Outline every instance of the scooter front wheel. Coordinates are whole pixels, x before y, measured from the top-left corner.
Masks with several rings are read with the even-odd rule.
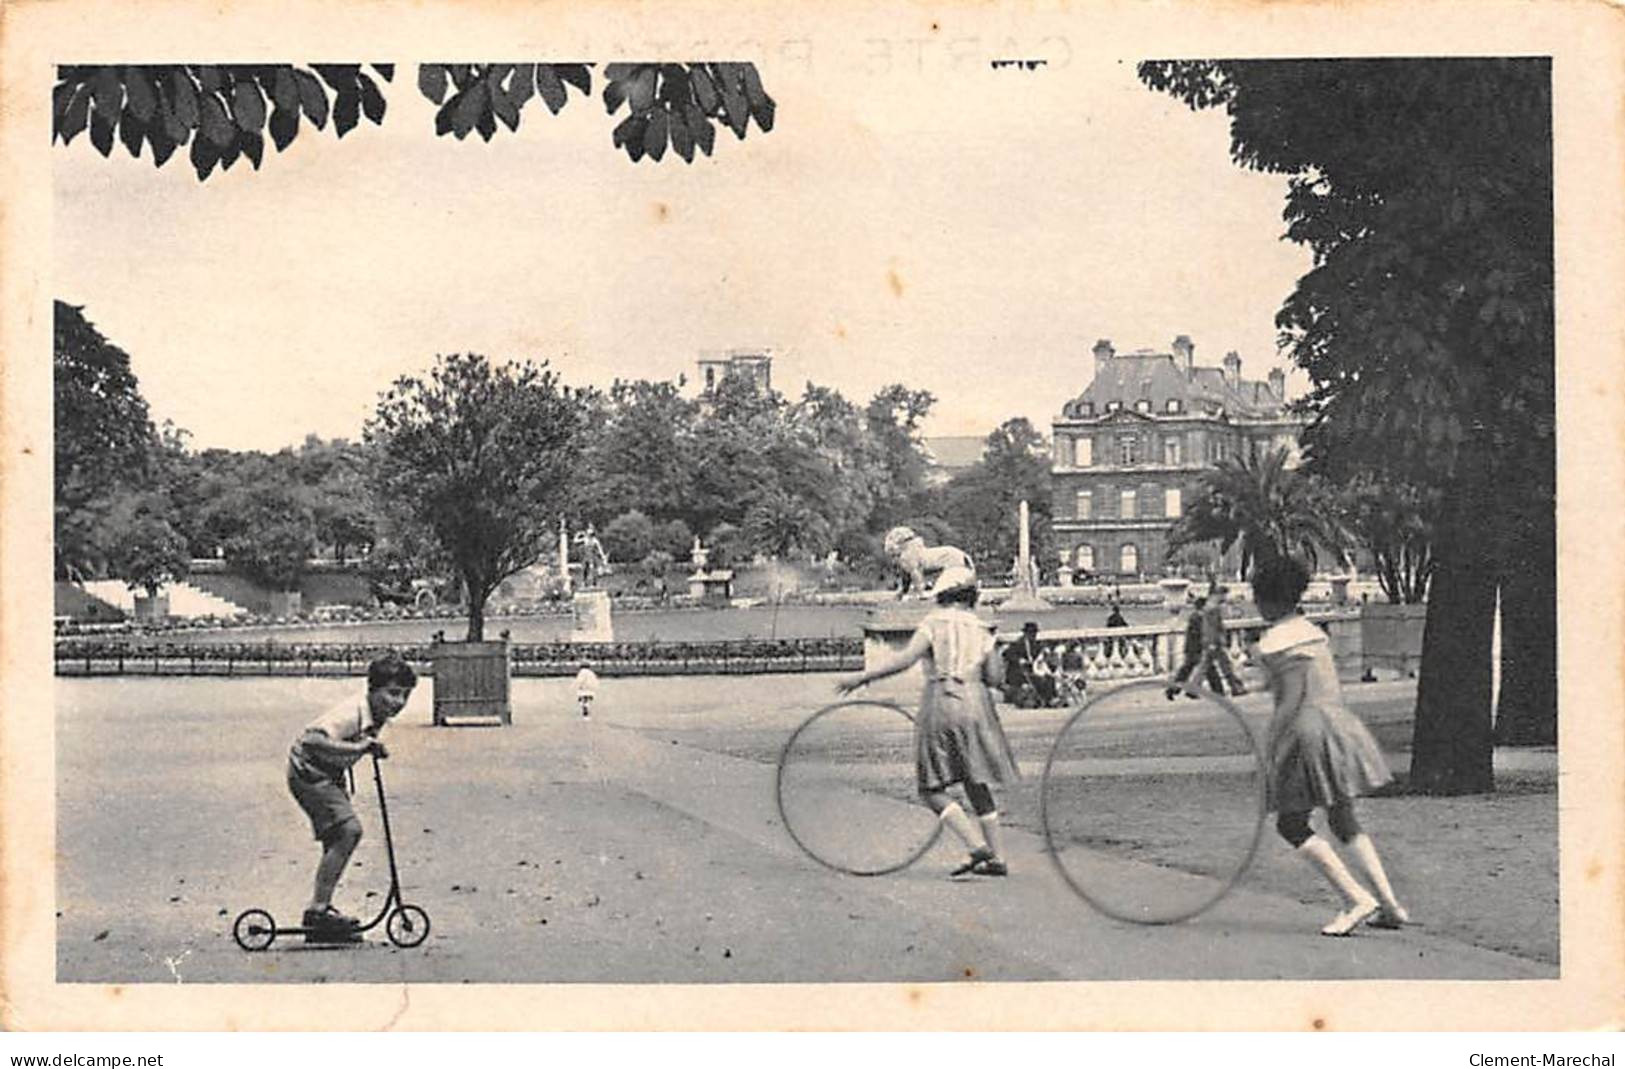
[[[266,910],[256,908],[245,911],[236,918],[233,927],[233,938],[243,950],[253,952],[262,951],[270,947],[274,941],[277,932],[273,918]]]
[[[430,930],[430,920],[426,911],[416,905],[402,904],[391,913],[386,924],[386,932],[391,942],[402,948],[416,947],[426,939]]]

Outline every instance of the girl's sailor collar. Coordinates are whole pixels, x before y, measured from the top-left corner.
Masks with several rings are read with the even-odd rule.
[[[1258,649],[1262,654],[1274,654],[1312,642],[1326,640],[1325,634],[1304,616],[1295,613],[1269,627],[1260,638]]]

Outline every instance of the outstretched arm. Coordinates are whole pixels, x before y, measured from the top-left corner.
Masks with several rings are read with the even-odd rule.
[[[916,631],[903,650],[872,668],[841,678],[836,685],[837,693],[848,693],[871,682],[903,672],[927,654],[930,649],[930,638],[923,628]]]

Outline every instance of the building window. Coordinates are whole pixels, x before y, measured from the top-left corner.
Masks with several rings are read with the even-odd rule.
[[[1076,493],[1075,502],[1075,518],[1082,520],[1092,519],[1092,491],[1083,490]]]
[[[1136,508],[1137,490],[1127,489],[1120,492],[1120,519],[1133,519],[1136,515]]]
[[[1139,440],[1137,436],[1120,436],[1118,440],[1118,462],[1120,466],[1129,466],[1139,463]]]
[[[1095,414],[1095,407],[1092,401],[1082,402],[1080,409],[1081,414],[1086,417],[1093,417]]]
[[[1179,465],[1181,461],[1181,441],[1177,438],[1168,438],[1163,441],[1164,464],[1169,465]]]
[[[1092,466],[1092,437],[1080,437],[1075,440],[1074,447],[1074,465],[1080,467],[1087,467]]]
[[[1182,513],[1182,494],[1180,488],[1166,488],[1164,492],[1164,513],[1166,518],[1178,518]]]
[[[1094,560],[1094,550],[1092,545],[1082,544],[1076,547],[1074,554],[1075,565],[1076,569],[1086,572],[1093,572],[1095,567]]]
[[[1106,406],[1106,412],[1111,413],[1120,410],[1121,406],[1121,402],[1117,401],[1109,401]]]
[[[1072,438],[1060,435],[1056,435],[1053,442],[1054,456],[1054,462],[1057,467],[1069,467],[1072,463]]]
[[[1182,409],[1181,401],[1177,398],[1170,398],[1166,403],[1166,413],[1179,413]]]
[[[1147,399],[1136,400],[1134,408],[1136,412],[1143,413],[1149,413],[1151,410],[1151,401]]]
[[[1120,556],[1120,571],[1124,574],[1135,575],[1139,572],[1136,546],[1132,544],[1126,544],[1121,547]]]

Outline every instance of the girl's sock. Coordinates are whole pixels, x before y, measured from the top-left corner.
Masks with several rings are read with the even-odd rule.
[[[995,858],[1002,858],[999,814],[996,810],[980,815],[978,819],[983,837],[988,849]]]
[[[958,802],[950,802],[939,814],[939,819],[963,841],[967,847],[974,851],[986,847],[974,824]]]

